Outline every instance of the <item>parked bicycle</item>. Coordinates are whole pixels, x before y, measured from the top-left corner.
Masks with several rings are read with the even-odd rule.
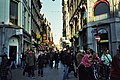
[[[12,73],[8,65],[8,61],[7,56],[6,54],[2,54],[1,56],[0,54],[0,80],[12,80]]]

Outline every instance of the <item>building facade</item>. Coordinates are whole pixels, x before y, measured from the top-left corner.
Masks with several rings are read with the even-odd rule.
[[[0,1],[2,4],[0,6],[0,12],[1,10],[0,17],[0,40],[1,38],[0,43],[1,41],[0,45],[0,49],[1,53],[0,54],[5,53],[9,56],[8,57],[9,59],[14,51],[16,55],[16,60],[17,64],[19,63],[21,54],[23,50],[23,46],[27,45],[26,46],[26,48],[30,48],[31,38],[31,12],[30,8],[31,2],[24,0],[19,1],[17,0],[0,0]],[[23,43],[24,41],[24,45]]]
[[[40,12],[42,7],[40,0],[31,0],[31,18],[32,16],[31,21],[31,33],[32,37],[31,35],[32,39],[32,47],[36,52],[38,47],[38,46],[42,41],[42,34],[43,30],[42,29],[43,25],[42,27],[43,16]]]
[[[73,45],[76,46],[78,45],[80,49],[81,48],[84,49],[91,48],[97,52],[101,55],[102,50],[105,48],[107,48],[111,53],[113,56],[116,52],[117,48],[120,43],[120,36],[119,38],[120,30],[119,24],[120,26],[120,1],[118,0],[68,0],[68,4],[69,20],[69,26],[71,30],[71,33],[69,33],[73,35],[70,37],[74,39],[71,41],[75,44]],[[79,34],[79,38],[77,40],[75,34]],[[76,43],[80,43],[79,44],[76,45]],[[97,39],[101,39],[99,40],[95,40]],[[99,35],[99,38],[98,37]]]
[[[20,64],[21,53],[23,53],[28,49],[30,49],[34,47],[37,42],[42,41],[41,39],[42,27],[43,15],[40,14],[40,10],[42,6],[40,0],[1,0],[2,5],[0,5],[0,12],[1,10],[0,17],[0,43],[0,54],[5,53],[9,56],[8,57],[9,59],[14,51],[16,54],[16,60],[17,64]]]

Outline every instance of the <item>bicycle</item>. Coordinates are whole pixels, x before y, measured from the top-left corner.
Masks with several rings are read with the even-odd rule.
[[[102,80],[110,80],[110,70],[109,66],[103,65],[105,64],[100,64],[100,75]]]
[[[1,60],[0,69],[0,80],[12,80],[12,73],[8,65],[8,60],[6,55],[4,54],[5,55],[0,55]]]
[[[93,74],[94,80],[99,80],[100,79],[99,70],[99,66],[97,62],[96,61],[93,61],[91,62],[92,66]]]

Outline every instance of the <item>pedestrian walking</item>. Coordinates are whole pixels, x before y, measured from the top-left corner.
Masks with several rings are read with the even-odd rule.
[[[68,78],[68,72],[70,63],[69,60],[70,62],[70,57],[68,52],[70,51],[66,50],[64,51],[64,55],[62,55],[62,63],[64,66],[64,67],[63,80],[69,79]]]
[[[28,55],[29,49],[27,49],[24,53],[24,60],[25,58],[24,62],[25,62],[23,69],[23,76],[25,76],[26,71],[28,74],[28,64],[26,62],[26,56]]]
[[[112,60],[111,72],[110,79],[111,80],[120,80],[120,44],[117,51],[117,52],[116,56],[115,54]]]
[[[54,55],[55,64],[55,68],[58,69],[59,59],[59,52],[57,50]]]
[[[35,68],[35,64],[36,60],[34,52],[32,50],[28,51],[28,54],[26,56],[26,64],[28,67],[28,77],[32,76],[33,78],[35,76],[34,72]]]
[[[38,76],[39,76],[43,77],[43,73],[44,61],[44,53],[41,51],[39,51],[39,55],[37,60],[38,66]]]
[[[52,49],[49,54],[49,63],[51,70],[53,67],[53,62],[54,58],[53,60],[54,55],[53,57],[54,53]]]
[[[105,80],[108,80],[109,78],[111,65],[112,59],[111,55],[109,54],[109,50],[108,50],[105,48],[103,53],[101,57],[101,62],[102,60],[103,64],[101,68],[103,68],[101,70],[103,71],[101,71],[103,78],[104,76]]]
[[[79,50],[76,56],[77,62],[77,66],[78,66],[82,59],[84,55],[84,50]]]
[[[68,78],[68,69],[69,69],[68,65],[64,65],[64,71],[62,72],[64,72],[63,76],[63,80],[69,79]]]
[[[44,65],[46,68],[49,62],[48,59],[48,52],[46,51],[44,51]]]
[[[17,68],[16,61],[16,54],[14,49],[12,53],[11,52],[10,61],[11,61],[10,68],[12,69],[14,65],[14,68]]]
[[[69,53],[69,59],[70,57],[69,62],[70,63],[68,73],[71,73],[73,70],[74,74],[74,75],[77,79],[77,73],[75,67],[75,62],[76,64],[75,59],[76,61],[75,57],[76,58],[73,52],[74,51],[69,51],[71,52],[67,52]]]
[[[78,66],[78,68],[79,80],[94,80],[93,77],[93,73],[92,75],[93,72],[91,68],[91,64],[90,63],[92,59],[92,58],[89,54],[85,54],[83,58],[82,59],[82,60]]]
[[[7,80],[7,76],[8,68],[8,59],[6,54],[4,54],[0,56],[2,59],[2,61],[0,67],[0,80]]]
[[[25,69],[24,68],[25,66],[25,62],[26,58],[25,60],[26,57],[24,53],[22,53],[21,56],[21,68]]]

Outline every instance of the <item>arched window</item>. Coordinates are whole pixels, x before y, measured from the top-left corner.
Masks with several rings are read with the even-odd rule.
[[[95,7],[94,12],[94,16],[101,15],[101,14],[110,13],[109,7],[106,3],[102,2],[100,3]]]
[[[97,32],[100,34],[104,34],[108,33],[105,29],[101,29]]]
[[[100,20],[108,18],[110,15],[110,10],[109,5],[104,2],[100,2],[99,5],[98,3],[94,9],[94,12],[95,20]]]

